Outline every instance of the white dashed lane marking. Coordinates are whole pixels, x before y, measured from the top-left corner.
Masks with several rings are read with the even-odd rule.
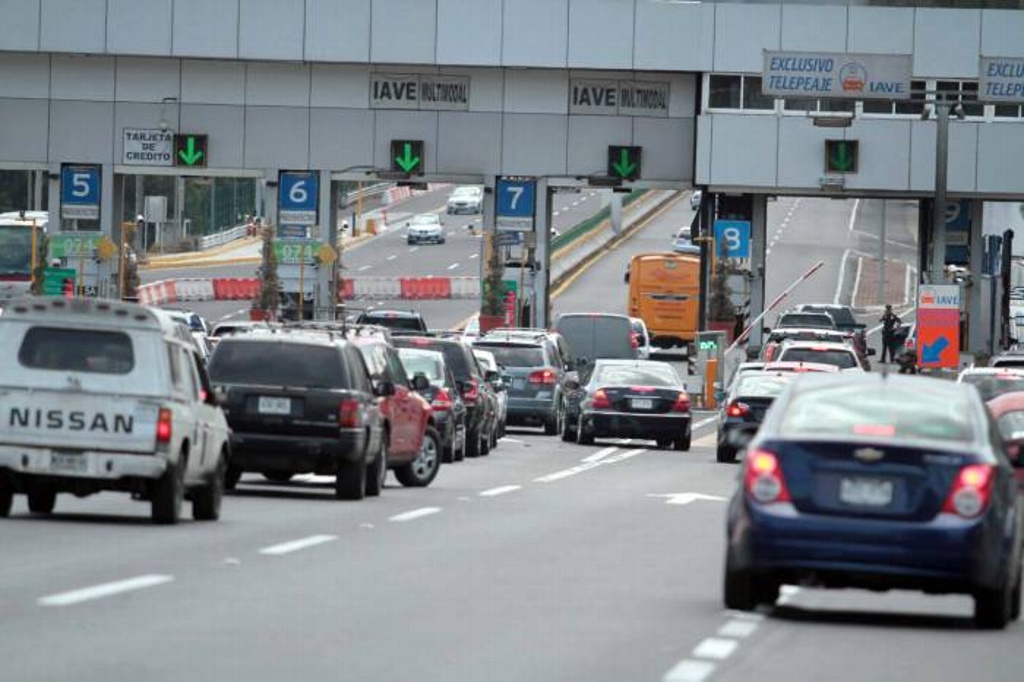
[[[89,601],[156,586],[174,581],[173,576],[165,575],[143,575],[127,579],[106,583],[39,598],[36,602],[41,606],[69,606]]]
[[[492,497],[522,489],[522,486],[516,485],[508,485],[494,488],[480,492],[479,495],[483,497]]]
[[[410,521],[441,512],[441,508],[437,507],[424,507],[399,514],[390,517],[389,520],[393,522],[406,522]]]
[[[338,536],[332,535],[314,535],[308,537],[263,548],[259,550],[260,554],[276,556],[283,555],[336,540]]]

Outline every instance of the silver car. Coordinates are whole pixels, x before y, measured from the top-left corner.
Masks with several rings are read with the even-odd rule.
[[[416,244],[425,242],[432,243],[444,244],[446,240],[446,235],[444,227],[439,215],[433,213],[417,214],[406,224],[407,230],[407,244]]]
[[[461,186],[454,189],[447,202],[446,208],[447,214],[457,214],[461,213],[476,214],[483,212],[483,193],[482,188],[475,186]]]

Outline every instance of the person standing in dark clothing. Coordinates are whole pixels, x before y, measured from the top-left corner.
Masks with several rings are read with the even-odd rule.
[[[895,362],[896,347],[895,347],[897,332],[900,326],[901,322],[900,318],[893,312],[891,304],[887,304],[883,315],[880,319],[882,326],[882,350],[880,362],[885,363],[888,352],[889,362]]]

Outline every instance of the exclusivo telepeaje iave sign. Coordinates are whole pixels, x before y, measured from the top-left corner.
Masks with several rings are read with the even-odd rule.
[[[893,55],[764,51],[762,79],[762,92],[766,95],[778,97],[906,100],[911,98],[912,57],[908,55]]]
[[[982,102],[1024,103],[1024,59],[1020,58],[992,57],[982,57],[980,61],[978,97]]]

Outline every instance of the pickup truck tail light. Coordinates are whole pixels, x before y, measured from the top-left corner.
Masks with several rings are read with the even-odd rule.
[[[360,424],[360,406],[358,401],[354,399],[345,399],[339,402],[338,413],[338,423],[341,428],[357,428]]]
[[[158,444],[165,445],[170,443],[173,435],[172,423],[173,419],[172,411],[167,408],[160,408],[156,428],[156,440]]]

